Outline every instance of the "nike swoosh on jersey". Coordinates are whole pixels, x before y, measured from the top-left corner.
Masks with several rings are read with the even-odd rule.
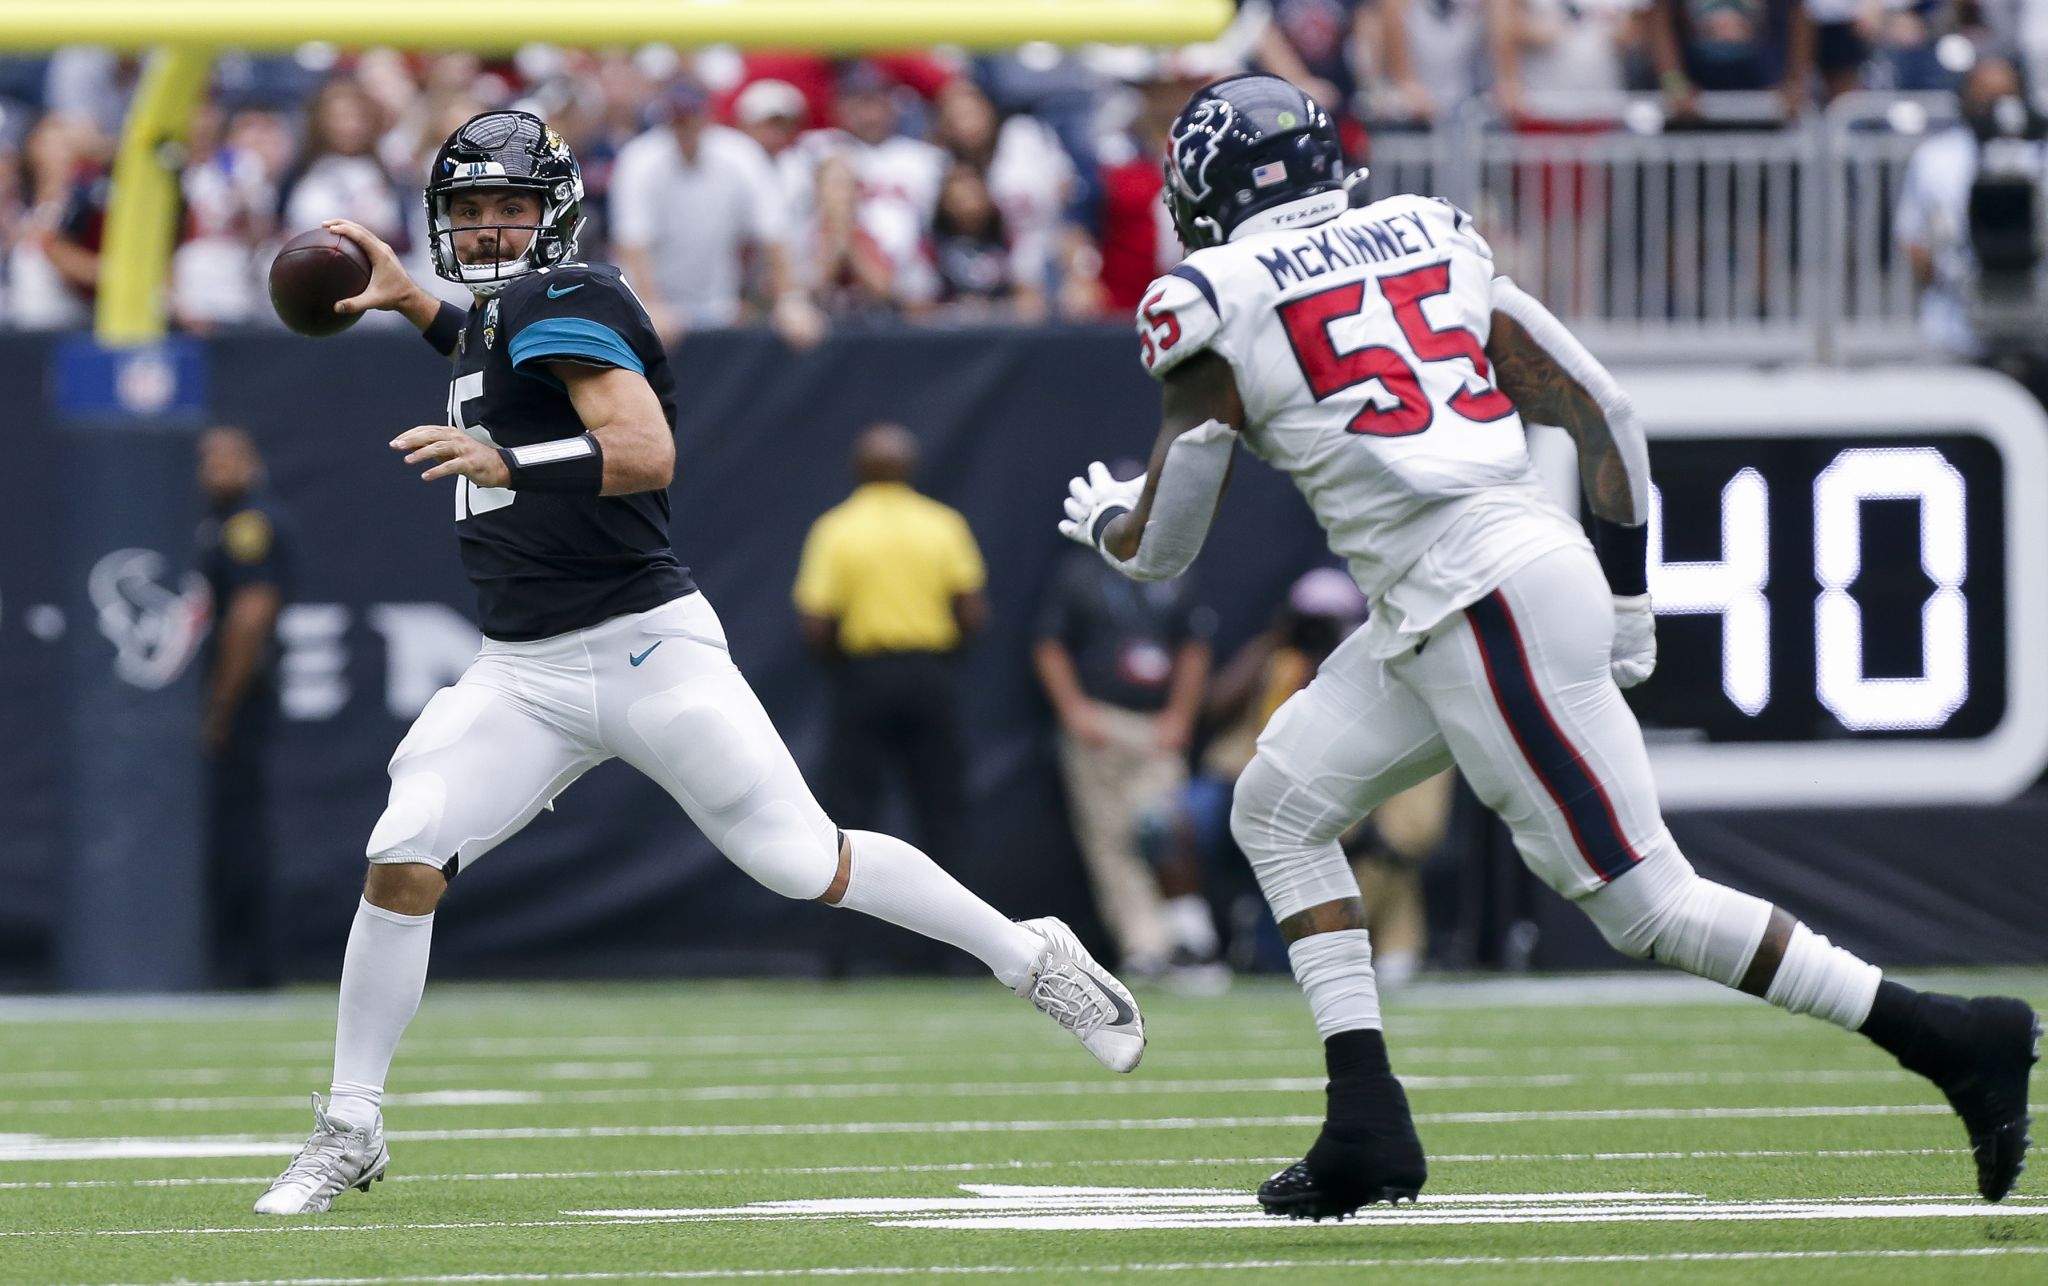
[[[666,640],[659,640],[638,654],[628,655],[631,666],[638,667],[650,655],[652,651],[659,647]]]
[[[581,288],[588,283],[580,282],[570,285],[558,287],[554,285],[547,286],[546,293],[549,298],[558,298]]]

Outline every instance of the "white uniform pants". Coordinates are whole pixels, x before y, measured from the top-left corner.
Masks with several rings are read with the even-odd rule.
[[[1315,679],[1276,711],[1234,793],[1232,828],[1281,919],[1322,902],[1359,896],[1336,848],[1336,838],[1368,810],[1455,762],[1481,800],[1505,821],[1525,862],[1548,886],[1573,899],[1593,893],[1652,853],[1676,848],[1663,824],[1639,727],[1608,671],[1614,624],[1609,589],[1591,551],[1573,546],[1543,556],[1510,576],[1495,592],[1442,622],[1416,649],[1383,661],[1370,655],[1361,630],[1325,660]]]
[[[837,870],[837,831],[814,798],[760,703],[730,659],[721,623],[700,592],[642,613],[618,617],[585,630],[531,643],[488,642],[457,684],[432,697],[392,757],[390,800],[367,845],[371,862],[419,862],[447,870],[470,864],[515,833],[585,771],[616,755],[664,787],[710,840],[752,877],[784,896],[812,899],[826,891]]]

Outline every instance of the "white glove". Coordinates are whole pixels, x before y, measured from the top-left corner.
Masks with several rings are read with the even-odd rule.
[[[1070,494],[1065,503],[1066,518],[1058,524],[1061,534],[1081,544],[1100,549],[1095,540],[1096,525],[1105,511],[1114,508],[1136,510],[1146,480],[1142,475],[1128,481],[1117,481],[1103,462],[1096,461],[1090,464],[1086,475],[1073,478],[1069,485]]]
[[[1656,663],[1655,619],[1649,595],[1613,596],[1615,627],[1610,664],[1611,675],[1618,686],[1626,690],[1650,678]]]

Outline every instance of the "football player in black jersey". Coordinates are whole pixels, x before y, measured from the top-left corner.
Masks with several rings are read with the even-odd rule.
[[[775,892],[865,912],[977,955],[1003,982],[1070,1031],[1107,1067],[1128,1072],[1143,1053],[1143,1026],[1131,996],[1056,919],[1011,922],[909,845],[878,833],[837,830],[816,802],[757,699],[730,659],[720,621],[670,547],[668,488],[675,468],[673,384],[665,354],[641,305],[616,269],[575,259],[583,183],[561,136],[532,114],[501,110],[472,118],[441,146],[424,191],[436,274],[469,288],[477,303],[465,313],[426,294],[375,235],[346,220],[325,225],[363,248],[374,266],[369,286],[337,311],[399,311],[454,363],[445,423],[409,428],[389,443],[430,482],[454,480],[456,531],[465,568],[477,589],[484,646],[468,672],[429,701],[392,759],[390,801],[368,840],[369,873],[344,958],[331,1102],[314,1095],[315,1132],[254,1208],[270,1215],[324,1211],[345,1187],[367,1188],[388,1166],[379,1106],[388,1066],[423,991],[434,912],[450,878],[513,834],[588,769],[616,755],[661,784],[732,862]]]

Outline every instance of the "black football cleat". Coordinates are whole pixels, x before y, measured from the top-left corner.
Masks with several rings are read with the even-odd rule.
[[[1399,1082],[1389,1074],[1376,1098],[1375,1121],[1370,1125],[1327,1125],[1303,1161],[1292,1164],[1261,1184],[1256,1197],[1265,1213],[1296,1219],[1342,1219],[1371,1204],[1415,1202],[1427,1178],[1426,1159]]]
[[[1325,1186],[1310,1170],[1306,1161],[1294,1163],[1263,1182],[1258,1189],[1258,1202],[1267,1214],[1295,1219],[1309,1219],[1319,1222],[1326,1217],[1340,1221],[1364,1207],[1383,1202],[1397,1205],[1404,1200],[1413,1203],[1418,1199],[1420,1183],[1384,1184],[1362,1186]]]
[[[2041,1021],[2025,1002],[2005,997],[1981,997],[1967,1001],[1966,1020],[1953,1038],[1954,1071],[1931,1077],[1964,1123],[1975,1159],[1979,1192],[1987,1201],[1998,1202],[2010,1193],[2025,1167],[2025,1155],[2030,1145],[2028,1103],[2030,1073],[2040,1055]]]

